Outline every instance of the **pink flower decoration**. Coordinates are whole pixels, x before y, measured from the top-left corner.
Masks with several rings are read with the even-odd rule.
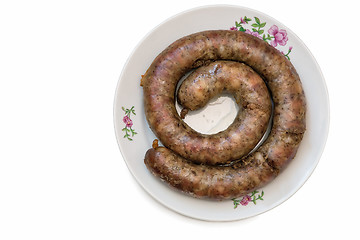
[[[244,32],[247,33],[259,38],[259,39],[263,39],[262,38],[259,34],[258,32],[252,32],[248,29]]]
[[[251,201],[251,197],[249,195],[245,195],[241,201],[240,200],[240,204],[244,206],[249,205],[247,204]]]
[[[274,40],[273,40],[269,43],[274,47],[278,46],[276,45],[278,44],[282,46],[285,46],[288,40],[287,34],[286,30],[283,29],[279,30],[279,28],[275,25],[273,25],[268,31],[268,33],[274,36]]]
[[[133,124],[132,120],[129,118],[130,117],[126,115],[123,119],[123,122],[127,125],[125,126],[131,128]]]
[[[235,27],[231,27],[230,30],[239,30]]]
[[[240,20],[241,24],[246,24],[245,20],[241,17]]]

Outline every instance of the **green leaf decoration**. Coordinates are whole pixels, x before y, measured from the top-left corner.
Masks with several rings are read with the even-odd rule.
[[[267,29],[264,28],[268,25],[266,22],[261,22],[259,18],[254,16],[254,21],[255,22],[250,22],[253,21],[252,19],[246,16],[243,17],[240,17],[241,21],[242,22],[235,21],[235,25],[238,30],[244,32],[249,31],[253,32],[257,32],[261,37],[261,38],[269,44],[276,38],[274,36],[270,36],[270,34],[266,33]],[[284,52],[284,55],[289,61],[290,59],[289,55],[291,52],[292,47],[291,46],[286,54]],[[280,51],[282,50],[282,46],[275,47]],[[250,25],[244,25],[246,24],[244,23],[248,24]],[[234,29],[233,26],[232,29]],[[275,26],[277,25],[272,25]]]
[[[253,203],[255,206],[258,202],[258,200],[262,200],[263,202],[264,191],[261,191],[261,194],[259,194],[259,191],[255,190],[250,194],[245,196],[241,198],[243,200],[237,199],[235,198],[231,199],[233,203],[234,208],[235,210],[238,206],[242,205],[246,206],[248,202],[253,202]],[[246,202],[243,202],[244,201]]]
[[[125,127],[123,128],[122,129],[123,132],[125,132],[124,138],[126,138],[130,141],[133,141],[132,137],[138,133],[133,129],[132,128],[133,123],[131,118],[131,114],[136,115],[135,110],[133,105],[130,109],[122,107],[121,109],[124,111],[125,115],[124,119],[125,123]],[[127,119],[125,120],[125,117],[127,117]],[[131,138],[130,136],[129,132],[130,134],[131,132]]]

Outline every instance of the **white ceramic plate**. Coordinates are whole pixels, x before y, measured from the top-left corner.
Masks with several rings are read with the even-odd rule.
[[[263,13],[242,7],[222,5],[216,5],[193,9],[177,15],[165,21],[148,34],[138,45],[132,53],[124,67],[117,86],[114,104],[114,120],[116,135],[120,149],[127,166],[138,182],[150,195],[167,207],[181,214],[198,219],[212,221],[229,221],[242,219],[263,213],[279,205],[295,193],[307,180],[315,168],[320,158],[327,139],[329,123],[329,103],[326,85],[319,67],[309,50],[293,32],[281,23]],[[155,137],[149,128],[144,115],[142,88],[140,86],[140,79],[156,56],[171,43],[183,36],[200,31],[214,29],[229,29],[232,27],[236,30],[247,30],[254,35],[259,34],[265,37],[270,44],[278,33],[275,43],[278,49],[288,56],[300,75],[307,100],[307,130],[295,159],[289,165],[276,179],[260,190],[255,196],[259,196],[263,192],[262,200],[257,200],[255,205],[251,200],[247,205],[240,204],[235,208],[232,200],[220,202],[196,199],[177,192],[150,174],[143,162],[145,152],[150,148]],[[225,128],[234,119],[235,105],[230,98],[223,96],[212,102],[203,110],[186,118],[188,124],[198,130],[204,132],[215,132]],[[287,41],[280,39],[286,37]]]

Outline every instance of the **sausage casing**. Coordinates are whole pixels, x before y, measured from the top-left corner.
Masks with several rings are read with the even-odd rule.
[[[149,149],[145,157],[145,164],[154,175],[158,176],[174,187],[195,197],[207,197],[213,199],[224,199],[236,197],[263,186],[276,177],[295,156],[306,128],[306,105],[305,96],[300,79],[293,65],[281,53],[266,42],[251,35],[239,31],[213,30],[192,34],[176,41],[157,56],[143,77],[145,114],[150,127],[166,148]],[[210,166],[204,164],[214,164],[224,161],[224,156],[212,154],[207,155],[197,151],[186,144],[192,141],[193,133],[177,114],[174,106],[176,85],[180,78],[191,69],[216,60],[224,60],[242,62],[249,66],[263,78],[269,89],[274,103],[273,124],[270,134],[264,143],[253,153],[242,158],[234,166]],[[202,180],[195,178],[190,174],[201,176]],[[197,190],[200,183],[203,190]],[[203,164],[193,164],[199,162]]]
[[[232,124],[225,130],[213,135],[200,135],[200,139],[195,138],[183,144],[191,149],[195,149],[203,152],[202,156],[209,156],[210,159],[212,155],[222,156],[222,160],[232,161],[247,155],[253,149],[263,136],[268,126],[271,114],[271,99],[266,85],[260,76],[249,67],[242,63],[231,61],[214,61],[208,65],[200,67],[191,73],[181,84],[177,93],[178,101],[183,107],[191,110],[195,110],[205,106],[208,101],[214,97],[224,92],[232,94],[239,107],[238,113]],[[213,163],[220,163],[213,160]]]

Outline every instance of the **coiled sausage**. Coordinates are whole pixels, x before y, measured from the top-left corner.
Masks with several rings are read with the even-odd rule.
[[[145,113],[150,127],[168,150],[150,149],[145,157],[145,163],[149,170],[175,187],[186,193],[196,197],[202,197],[206,196],[213,199],[223,199],[237,197],[253,190],[269,182],[274,177],[294,158],[306,128],[305,118],[306,110],[306,102],[300,79],[293,65],[276,49],[272,47],[267,43],[251,35],[239,31],[217,30],[212,30],[192,34],[177,40],[156,57],[142,79],[143,84]],[[198,165],[191,162],[210,164],[216,164],[226,162],[231,159],[230,153],[227,159],[221,155],[211,154],[207,155],[199,151],[186,144],[192,139],[193,134],[184,135],[186,126],[177,113],[174,105],[176,84],[183,75],[191,69],[215,60],[226,60],[242,62],[249,66],[263,78],[271,92],[274,105],[273,127],[268,138],[258,150],[251,154],[244,157],[237,163],[239,174],[245,178],[241,180],[244,184],[237,188],[236,180],[226,188],[223,193],[217,191],[203,195],[196,190],[194,186],[188,188],[189,174],[180,174],[178,179],[169,176],[180,169],[185,165],[188,173],[193,171],[198,175],[198,166],[209,170],[218,172],[217,179],[231,179],[230,174],[222,169],[230,166],[215,167],[206,165]],[[247,173],[254,173],[259,181],[254,181]],[[266,171],[258,170],[259,166],[265,167]],[[165,164],[173,170],[167,172]],[[208,174],[199,174],[204,178],[209,177]],[[168,161],[163,161],[170,158],[174,160]],[[204,184],[210,184],[208,180]],[[191,149],[186,149],[187,145]]]

